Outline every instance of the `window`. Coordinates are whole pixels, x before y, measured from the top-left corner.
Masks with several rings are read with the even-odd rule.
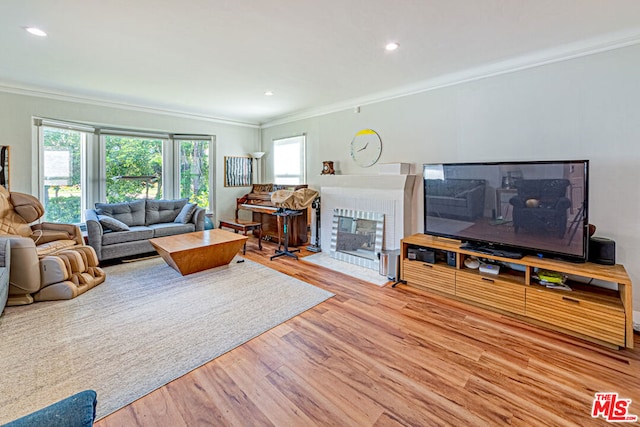
[[[32,188],[45,207],[45,221],[80,224],[84,221],[83,212],[97,202],[115,203],[145,198],[156,199],[186,198],[209,211],[215,206],[211,189],[214,182],[215,137],[207,135],[175,135],[167,133],[101,127],[34,117],[33,123],[38,143],[35,160],[38,165],[38,185]]]
[[[45,210],[43,221],[69,223],[80,223],[82,219],[82,213],[86,205],[85,188],[85,151],[88,132],[82,130],[57,127],[53,124],[49,125],[40,121],[38,125],[42,167],[40,187],[40,198]]]
[[[305,158],[305,147],[306,135],[299,136],[275,140],[273,149],[274,165],[274,183],[291,185],[296,184],[304,184],[306,181]]]
[[[210,186],[209,171],[209,162],[210,138],[206,140],[182,139],[175,139],[179,147],[179,189],[178,193],[181,198],[188,198],[190,202],[199,204],[197,205],[209,211],[209,190]]]
[[[144,198],[159,199],[163,198],[163,140],[141,137],[122,135],[104,135],[104,156],[106,199],[107,203],[115,203]]]

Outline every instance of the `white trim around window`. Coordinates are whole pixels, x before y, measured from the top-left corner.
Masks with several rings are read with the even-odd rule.
[[[273,140],[273,161],[274,183],[279,184],[302,184],[306,183],[306,134]]]

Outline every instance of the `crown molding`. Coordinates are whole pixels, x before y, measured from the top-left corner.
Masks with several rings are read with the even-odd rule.
[[[640,29],[636,28],[629,31],[612,33],[602,37],[594,38],[549,49],[538,51],[506,60],[468,69],[463,71],[444,75],[412,84],[399,87],[363,97],[352,99],[314,109],[303,110],[289,115],[282,116],[261,124],[262,129],[292,122],[352,109],[430,91],[492,77],[565,61],[609,51],[640,44]]]
[[[103,99],[55,91],[34,87],[0,82],[0,92],[3,92],[36,97],[98,106],[122,109],[139,112],[166,115],[168,116],[199,120],[222,124],[229,125],[253,128],[260,128],[260,124],[256,122],[247,122],[210,116],[203,114],[145,106],[122,102],[110,101]]]
[[[323,106],[318,108],[303,110],[271,119],[262,123],[222,118],[199,113],[167,109],[109,100],[0,81],[0,92],[4,92],[36,97],[101,106],[189,119],[193,119],[228,125],[263,129],[300,120],[316,117],[422,93],[447,87],[560,62],[640,44],[640,27],[625,31],[607,34],[607,35],[536,52],[454,73],[449,74],[384,91]]]

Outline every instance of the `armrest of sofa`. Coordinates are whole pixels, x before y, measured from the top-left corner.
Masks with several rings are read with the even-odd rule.
[[[10,267],[10,239],[8,235],[0,236],[0,267]]]
[[[453,198],[458,199],[466,199],[468,198],[470,194],[472,194],[475,189],[467,189],[465,190],[464,190],[454,194],[453,197]]]
[[[85,390],[39,410],[7,424],[3,427],[88,427],[93,426],[96,414],[96,392],[92,390]]]
[[[0,237],[0,315],[2,314],[8,299],[8,293],[10,270],[10,240],[6,237]]]
[[[34,301],[30,295],[40,290],[40,264],[35,242],[31,238],[14,235],[5,236],[10,242],[11,250],[11,267],[10,272],[9,297],[11,305],[17,305],[28,304]]]
[[[571,201],[569,198],[562,196],[564,197],[558,197],[555,201],[555,203],[552,203],[548,205],[549,208],[557,210],[565,210],[571,207]],[[543,202],[543,206],[545,205]]]
[[[37,232],[33,234],[33,238],[37,239],[37,244],[42,244],[51,242],[57,240],[74,240],[79,245],[83,245],[84,243],[79,226],[71,224],[44,222],[42,223],[33,225],[31,229]]]
[[[469,212],[471,218],[476,218],[483,215],[484,208],[485,194],[485,185],[479,185],[469,191],[466,197],[467,205]]]
[[[523,198],[519,196],[514,196],[509,199],[509,203],[516,208],[522,208],[526,207],[526,200]]]
[[[89,246],[92,246],[100,260],[102,256],[101,252],[102,248],[102,237],[104,233],[104,230],[98,219],[98,215],[95,209],[89,209],[85,211],[85,216],[87,232],[87,238]]]
[[[190,222],[194,224],[195,224],[195,231],[202,231],[204,230],[205,220],[205,209],[200,207],[196,207],[196,209],[193,214]]]
[[[466,197],[473,197],[471,198],[479,197],[483,197],[484,195],[485,189],[485,185],[479,185],[467,191],[468,196]]]

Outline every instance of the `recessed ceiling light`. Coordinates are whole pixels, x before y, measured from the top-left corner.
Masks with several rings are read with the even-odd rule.
[[[42,37],[46,37],[47,35],[48,34],[44,31],[36,27],[26,27],[25,30],[31,34],[37,36]]]
[[[395,42],[391,42],[386,45],[385,48],[388,51],[392,51],[396,50],[399,46],[399,44]]]
[[[267,96],[273,96],[274,94],[274,92],[269,90],[267,91],[265,91],[264,95]]]

